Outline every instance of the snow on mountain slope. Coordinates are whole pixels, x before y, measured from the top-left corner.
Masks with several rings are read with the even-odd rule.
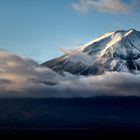
[[[79,48],[75,50],[68,54],[66,54],[58,58],[49,61],[42,64],[42,66],[48,67],[53,69],[53,70],[58,72],[63,71],[69,72],[73,74],[83,75],[98,74],[104,73],[106,71],[130,72],[137,71],[135,70],[140,70],[140,32],[133,29],[131,29],[127,31],[121,30],[114,32],[110,32],[103,35],[98,38]]]

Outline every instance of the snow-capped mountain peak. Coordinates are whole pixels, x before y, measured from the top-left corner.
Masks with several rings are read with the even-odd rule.
[[[127,72],[131,72],[136,70],[140,70],[140,32],[135,30],[136,29],[131,29],[127,31],[121,30],[113,32],[109,32],[86,44],[68,54],[64,55],[61,57],[47,62],[42,65],[46,66],[51,68],[56,71],[65,71],[69,72],[73,74],[83,74],[81,75],[98,74],[102,73],[105,71],[112,71]]]

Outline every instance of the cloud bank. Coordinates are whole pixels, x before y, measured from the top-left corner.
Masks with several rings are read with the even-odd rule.
[[[64,72],[60,74],[59,74],[48,68],[41,67],[37,67],[38,63],[33,60],[18,56],[4,51],[0,51],[0,97],[33,97],[37,98],[48,97],[58,97],[62,98],[77,97],[84,97],[107,96],[140,96],[140,74],[121,73],[115,72],[108,72],[103,75],[97,76],[91,76],[87,77],[81,76],[75,76],[71,74]]]
[[[101,12],[120,13],[127,13],[131,11],[131,10],[135,10],[139,8],[140,7],[140,3],[139,0],[130,0],[130,1],[126,3],[126,1],[122,0],[80,0],[76,3],[73,3],[72,6],[74,9],[80,12],[88,12],[94,10]]]

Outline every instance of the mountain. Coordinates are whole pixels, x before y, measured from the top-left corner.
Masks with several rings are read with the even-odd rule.
[[[88,75],[101,74],[107,71],[129,72],[132,72],[140,70],[140,32],[135,30],[136,29],[131,29],[127,31],[121,30],[113,32],[109,32],[86,44],[77,49],[74,50],[60,57],[46,62],[41,65],[52,69],[57,72],[60,72],[65,71],[73,74],[82,75]]]

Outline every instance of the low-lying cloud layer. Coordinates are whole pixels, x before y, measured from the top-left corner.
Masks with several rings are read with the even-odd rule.
[[[115,72],[108,72],[103,75],[97,76],[91,76],[87,77],[81,76],[75,76],[68,73],[62,73],[61,75],[55,72],[50,69],[41,67],[37,67],[37,62],[33,61],[33,60],[17,56],[13,54],[4,51],[0,51],[0,97],[86,97],[103,96],[101,95],[108,96],[140,96],[140,74],[121,73]]]

